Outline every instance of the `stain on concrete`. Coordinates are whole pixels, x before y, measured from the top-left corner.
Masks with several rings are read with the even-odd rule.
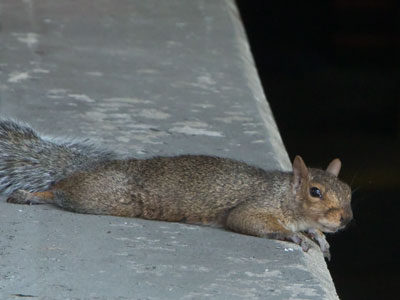
[[[71,98],[79,101],[84,102],[90,103],[95,102],[95,100],[84,94],[68,94],[67,96]]]
[[[37,33],[28,32],[26,33],[12,33],[13,36],[20,42],[26,45],[27,47],[32,48],[38,44],[39,36]]]
[[[28,72],[23,72],[15,71],[11,73],[10,72],[7,82],[12,83],[19,83],[19,82],[27,80],[31,78],[31,77]]]

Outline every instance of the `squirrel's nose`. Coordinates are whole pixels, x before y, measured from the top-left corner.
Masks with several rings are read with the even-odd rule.
[[[353,217],[352,211],[350,210],[349,212],[342,214],[340,218],[340,222],[341,226],[345,226],[349,223],[350,223]]]

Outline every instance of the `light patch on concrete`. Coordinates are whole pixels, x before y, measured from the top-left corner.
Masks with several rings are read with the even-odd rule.
[[[152,276],[162,277],[169,273],[174,271],[174,267],[172,265],[158,264],[141,264],[136,261],[130,260],[128,260],[128,267],[132,268],[136,273],[141,274],[146,274]],[[157,299],[155,298],[149,298],[145,297],[148,299]],[[182,277],[181,273],[178,277]],[[167,298],[164,299],[168,299],[168,296]]]
[[[217,82],[210,76],[212,75],[208,73],[204,73],[206,74],[201,75],[196,78],[196,82],[190,84],[191,86],[200,88],[204,90],[210,91],[215,93],[219,93],[219,89],[217,87]]]
[[[216,83],[216,81],[211,78],[210,74],[205,75],[199,76],[197,78],[197,82],[202,85],[206,86],[211,85],[215,85]]]
[[[198,272],[210,272],[210,269],[206,267],[197,265],[192,265],[184,266],[186,265],[182,265],[178,266],[178,269],[183,271]]]
[[[131,124],[133,123],[125,125],[129,128],[132,128],[134,130],[139,130],[143,131],[152,130],[159,130],[156,128],[158,128],[157,126],[148,124]]]
[[[31,71],[34,73],[39,73],[46,74],[50,73],[50,71],[45,69],[37,68],[36,68]]]
[[[304,284],[298,283],[293,283],[287,286],[283,286],[283,289],[291,293],[291,298],[289,298],[289,300],[300,299],[306,299],[303,297],[313,297],[320,296],[320,295],[316,290],[316,289],[308,287]]]
[[[258,135],[259,133],[259,131],[253,130],[247,130],[242,132],[248,135]]]
[[[254,144],[262,144],[266,142],[265,140],[255,140],[250,143]]]
[[[182,43],[176,41],[170,40],[171,41],[166,41],[166,46],[169,48],[177,47],[182,45]]]
[[[111,118],[115,118],[120,119],[129,120],[131,117],[132,116],[128,113],[121,113],[113,112],[109,112]]]
[[[31,78],[31,77],[28,72],[21,72],[15,71],[17,72],[11,72],[13,73],[9,74],[9,77],[7,81],[10,83],[18,83],[20,82],[28,79]]]
[[[115,140],[119,142],[128,143],[130,142],[130,138],[129,138],[125,136],[118,136],[114,138],[116,139]]]
[[[208,124],[204,122],[200,121],[185,121],[183,122],[175,122],[174,125],[178,126],[182,126],[199,127],[204,128],[208,127]]]
[[[150,132],[152,131],[144,133],[143,134],[137,133],[132,134],[131,137],[132,140],[137,140],[145,144],[163,144],[163,142],[157,139],[170,135],[168,133],[159,131],[160,132]]]
[[[205,285],[200,285],[200,288],[202,291],[203,292],[196,297],[188,298],[184,297],[183,299],[207,299],[202,295],[206,294],[203,291],[213,293],[217,290],[220,295],[229,295],[230,297],[226,299],[232,298],[237,299],[259,299],[259,290],[255,287],[248,287],[252,284],[249,282],[244,280],[230,279],[232,280],[226,279],[218,279],[217,282]],[[211,300],[219,297],[210,297]]]
[[[143,225],[133,222],[120,222],[116,223],[110,223],[110,226],[112,227],[116,227],[133,228],[138,228],[136,227],[142,228],[143,226]]]
[[[172,83],[171,84],[172,87],[177,88],[185,87],[189,86],[190,87],[199,88],[203,90],[212,92],[216,93],[220,93],[217,87],[217,82],[213,79],[209,73],[198,76],[195,80],[196,81],[179,81]]]
[[[113,136],[112,139],[124,144],[124,149],[127,150],[126,146],[130,147],[137,152],[142,150],[138,148],[138,144],[161,144],[163,143],[160,139],[171,134],[167,133],[169,132],[158,130],[157,126],[148,124],[136,124],[131,120],[131,116],[128,114],[119,114],[119,117],[115,118],[116,114],[105,113],[97,111],[86,112],[86,116],[91,119],[102,122],[101,128],[106,130],[110,132],[118,130],[117,126],[118,127],[122,124],[128,129],[123,131],[118,131],[118,136]],[[105,123],[102,121],[106,118],[110,119],[110,115],[112,117],[112,121]]]
[[[96,105],[96,110],[107,113],[117,112],[121,110],[122,107],[128,107],[131,105],[116,105],[112,103],[100,103]]]
[[[47,97],[53,99],[58,99],[66,97],[68,90],[64,89],[51,89],[47,91]]]
[[[159,74],[160,72],[160,71],[153,69],[138,69],[140,70],[136,70],[136,73],[140,75],[150,75]]]
[[[224,136],[221,132],[209,130],[201,128],[196,128],[188,126],[184,126],[180,127],[173,127],[168,130],[172,132],[187,134],[188,135],[202,135],[216,137],[222,137]]]
[[[252,121],[252,118],[248,117],[240,116],[230,116],[226,117],[220,117],[214,118],[215,120],[229,124],[231,124],[233,122],[247,122]]]
[[[89,71],[91,72],[86,72],[87,75],[95,77],[102,77],[103,75],[103,73],[98,71]]]
[[[176,226],[177,226],[181,229],[186,230],[190,230],[199,231],[200,229],[200,227],[196,225],[187,224],[181,223],[177,223]],[[167,226],[166,228],[168,228]]]
[[[137,116],[138,116],[150,119],[155,119],[160,120],[169,118],[171,115],[169,114],[156,109],[143,109],[141,110],[140,110],[135,113],[133,113]]]
[[[107,114],[97,111],[89,111],[84,114],[89,118],[93,120],[100,121],[101,121],[108,116],[107,115]]]
[[[227,256],[226,259],[236,264],[243,263],[248,263],[246,264],[252,263],[256,263],[259,265],[266,265],[271,263],[271,260],[269,259],[260,258],[244,257],[237,257]]]
[[[27,32],[29,33],[12,33],[12,35],[16,37],[19,42],[26,44],[29,48],[33,48],[38,42],[38,39],[39,35],[35,33]]]
[[[50,89],[49,91],[48,89],[48,94],[63,94],[65,95],[68,90],[64,89]]]
[[[213,104],[200,103],[196,103],[194,104],[193,105],[193,106],[205,109],[210,108],[212,108],[216,106]]]
[[[108,98],[104,99],[104,101],[115,102],[119,103],[117,104],[119,105],[122,103],[139,104],[147,104],[152,103],[151,101],[137,98],[129,97],[116,97],[114,98]]]
[[[187,26],[187,23],[185,22],[176,22],[176,27],[181,29]]]
[[[241,110],[244,108],[240,107],[239,106],[239,111],[227,111],[223,113],[225,114],[235,116],[242,116],[247,114]]]
[[[248,127],[255,128],[259,127],[260,124],[254,123],[244,123],[243,126]]]
[[[281,271],[277,270],[270,271],[267,269],[265,269],[263,273],[259,273],[249,272],[251,271],[244,272],[245,275],[249,277],[263,278],[272,277],[277,277],[282,275]]]
[[[90,103],[95,102],[95,100],[84,94],[68,94],[68,97],[72,98],[79,101],[84,102]]]
[[[201,135],[217,137],[221,137],[225,136],[221,132],[207,129],[208,128],[208,124],[200,121],[187,121],[183,122],[178,122],[174,123],[175,126],[169,129],[170,132],[183,133],[183,134],[192,135]]]

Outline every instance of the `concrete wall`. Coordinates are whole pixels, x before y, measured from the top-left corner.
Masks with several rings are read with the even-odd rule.
[[[290,170],[290,163],[260,83],[237,10],[233,1],[186,1],[180,0],[158,1],[154,0],[140,1],[29,1],[4,0],[0,5],[0,115],[24,120],[47,134],[89,137],[127,156],[143,157],[155,155],[173,155],[185,153],[201,153],[235,158],[268,169]],[[102,216],[77,215],[48,206],[22,206],[7,204],[3,200],[0,204],[0,293],[4,299],[18,295],[33,296],[39,299],[330,299],[338,299],[321,253],[317,247],[304,254],[296,245],[241,235],[214,228]]]

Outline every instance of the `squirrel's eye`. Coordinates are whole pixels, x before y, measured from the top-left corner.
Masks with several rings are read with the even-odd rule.
[[[316,187],[311,187],[310,190],[310,195],[313,197],[318,198],[322,198],[322,194],[320,190],[321,189],[319,189]]]

